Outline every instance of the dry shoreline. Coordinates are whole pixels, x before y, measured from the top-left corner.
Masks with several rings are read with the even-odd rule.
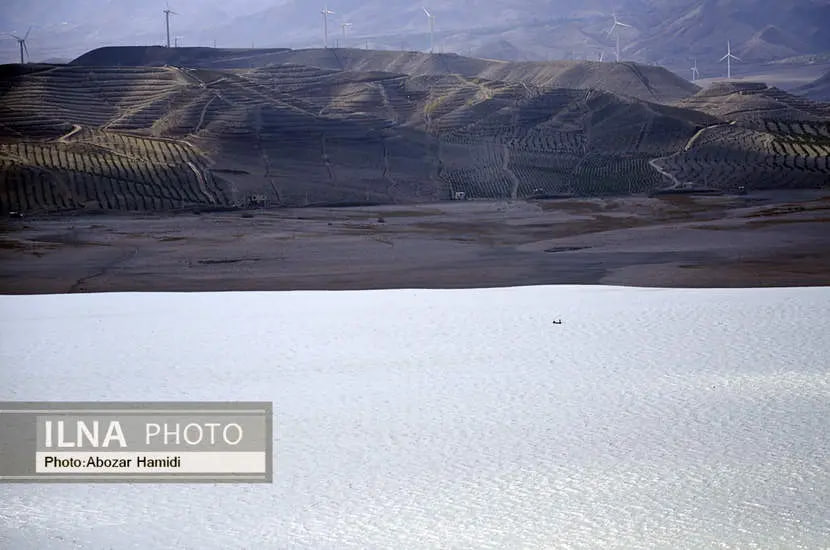
[[[134,291],[327,290],[395,288],[463,288],[552,284],[604,284],[665,287],[821,286],[830,284],[830,192],[818,190],[765,192],[741,196],[682,196],[499,202],[477,201],[367,207],[293,209],[191,214],[80,215],[5,220],[0,233],[0,294]]]

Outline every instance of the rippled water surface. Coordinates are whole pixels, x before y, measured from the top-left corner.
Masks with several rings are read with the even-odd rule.
[[[0,400],[263,400],[275,403],[275,481],[269,485],[0,485],[0,547],[7,548],[644,548],[827,548],[830,532],[830,288],[697,290],[561,286],[485,290],[0,296]]]

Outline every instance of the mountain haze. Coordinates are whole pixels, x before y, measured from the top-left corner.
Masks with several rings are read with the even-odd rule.
[[[752,61],[766,62],[783,57],[830,51],[830,39],[825,27],[830,18],[830,4],[824,0],[781,2],[777,0],[589,0],[577,3],[560,0],[452,0],[429,6],[436,17],[436,50],[515,60],[595,59],[604,51],[607,58],[613,57],[614,41],[607,33],[614,9],[631,28],[624,30],[621,41],[624,59],[647,63],[658,63],[683,72],[691,59],[698,58],[704,72],[714,71],[729,39],[736,53]],[[86,0],[70,3],[47,0],[33,3],[12,0],[0,6],[0,30],[23,33],[29,25],[34,25],[29,43],[34,62],[52,57],[73,58],[85,51],[107,45],[156,45],[165,43],[163,4],[128,2],[124,0]],[[171,35],[186,46],[252,47],[318,47],[322,45],[321,6],[298,0],[249,0],[237,2],[181,0],[171,5],[179,14],[171,20]],[[402,0],[332,0],[327,5],[336,13],[329,19],[329,45],[400,50],[429,50],[428,24],[420,4]],[[9,62],[18,54],[15,41],[3,41],[0,52]],[[344,40],[340,24],[346,20],[353,24]]]
[[[802,87],[797,90],[798,92],[818,101],[830,102],[830,71],[813,82]]]

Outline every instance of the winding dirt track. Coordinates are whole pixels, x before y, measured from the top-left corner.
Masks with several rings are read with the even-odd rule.
[[[60,137],[57,141],[63,143],[67,143],[71,137],[83,129],[81,126],[73,123],[73,128],[66,134]]]

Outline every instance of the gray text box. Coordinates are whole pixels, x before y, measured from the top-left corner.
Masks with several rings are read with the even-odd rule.
[[[270,402],[0,402],[0,481],[131,481],[272,482],[273,408]],[[154,474],[150,473],[94,474],[35,473],[37,451],[42,453],[83,452],[95,453],[118,452],[145,453],[210,452],[214,453],[265,452],[265,471],[260,474],[238,474],[216,475],[177,473]]]

